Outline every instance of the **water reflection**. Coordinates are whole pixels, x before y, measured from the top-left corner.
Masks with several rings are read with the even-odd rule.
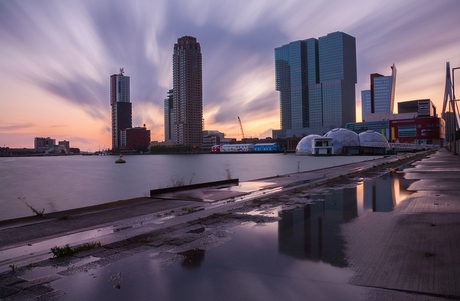
[[[188,250],[188,251],[177,253],[182,256],[183,256],[182,262],[182,266],[188,268],[196,268],[200,267],[205,257],[205,250],[197,249]]]
[[[70,274],[49,284],[54,288],[66,292],[64,300],[249,300],[366,300],[366,288],[348,284],[348,280],[354,275],[354,271],[347,267],[344,250],[344,241],[340,234],[340,227],[363,213],[371,211],[389,211],[409,194],[405,191],[411,181],[406,180],[399,174],[391,174],[378,179],[364,181],[355,187],[326,192],[322,195],[311,196],[312,203],[301,208],[281,211],[279,215],[283,218],[277,223],[257,224],[248,223],[231,230],[232,239],[221,245],[207,249],[194,249],[180,253],[184,259],[177,264],[161,265],[157,251],[137,253],[111,262],[104,259],[102,265],[90,265],[84,273]],[[199,234],[205,231],[205,227],[199,227],[188,232]]]
[[[398,173],[390,173],[381,177],[363,181],[355,187],[336,190],[320,195],[310,196],[312,203],[304,207],[281,211],[278,215],[282,218],[278,223],[278,234],[279,252],[300,259],[325,262],[337,267],[346,267],[347,263],[345,258],[344,247],[345,242],[340,234],[340,226],[367,212],[389,212],[406,197],[410,194],[407,189],[413,180],[404,179],[403,175]]]

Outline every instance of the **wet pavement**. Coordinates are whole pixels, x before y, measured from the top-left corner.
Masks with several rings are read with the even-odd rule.
[[[381,213],[373,212],[359,218],[354,222],[344,226],[344,234],[348,244],[349,261],[356,273],[351,282],[356,285],[380,289],[371,300],[431,300],[460,299],[460,158],[442,149],[428,158],[415,163],[415,168],[405,170],[405,178],[417,180],[407,188],[414,192],[392,212]]]
[[[242,183],[238,186],[202,189],[193,191],[188,194],[171,194],[157,199],[141,198],[108,206],[48,215],[44,218],[24,219],[1,223],[0,228],[0,291],[0,297],[6,300],[27,300],[33,297],[48,299],[63,299],[70,288],[61,290],[50,288],[50,283],[60,283],[62,278],[83,273],[96,266],[103,266],[154,249],[160,254],[163,247],[176,246],[176,254],[203,247],[211,248],[225,243],[228,239],[226,229],[244,222],[261,223],[271,222],[280,219],[269,211],[278,206],[297,208],[310,201],[306,201],[304,195],[315,190],[320,192],[326,187],[345,185],[386,172],[415,159],[421,159],[421,154],[408,154],[305,173],[300,173]],[[353,275],[347,289],[361,296],[361,300],[386,300],[390,297],[397,300],[418,300],[422,297],[429,300],[458,297],[459,278],[455,271],[459,266],[454,264],[458,259],[457,230],[460,219],[460,204],[456,204],[459,188],[460,162],[458,157],[442,150],[415,164],[415,168],[406,170],[406,177],[417,181],[408,188],[416,192],[390,212],[370,212],[343,226],[343,233],[347,247],[346,255]],[[50,246],[69,244],[73,246],[92,241],[100,241],[103,247],[75,254],[67,258],[50,260]],[[258,207],[266,203],[273,203],[267,208],[268,214],[238,214],[242,207]],[[51,264],[58,266],[52,274],[45,268],[43,274],[33,274],[38,270]],[[175,260],[169,257],[163,260]]]

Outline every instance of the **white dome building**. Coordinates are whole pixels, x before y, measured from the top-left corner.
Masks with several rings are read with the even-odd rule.
[[[363,152],[368,153],[382,153],[386,152],[390,150],[390,146],[386,138],[381,134],[372,130],[366,130],[368,131],[361,132],[359,135],[360,145]]]
[[[324,137],[328,137],[333,138],[332,146],[333,148],[332,154],[341,154],[346,152],[349,154],[353,153],[354,154],[359,154],[359,150],[360,142],[358,134],[350,130],[343,128],[335,128],[325,134]]]
[[[313,151],[313,139],[321,137],[320,135],[312,134],[302,138],[298,143],[296,147],[296,155],[312,155]]]

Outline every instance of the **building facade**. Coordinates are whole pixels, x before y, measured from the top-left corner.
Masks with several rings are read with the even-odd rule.
[[[382,134],[390,143],[403,144],[408,144],[421,147],[430,146],[442,146],[446,137],[445,121],[437,116],[436,107],[430,99],[421,99],[402,102],[398,102],[398,114],[370,114],[365,122],[355,123],[347,123],[346,128],[359,133],[369,130],[373,130]]]
[[[124,149],[136,151],[146,151],[150,144],[150,140],[151,134],[150,130],[146,130],[145,124],[144,127],[140,127],[130,128],[125,129],[120,132],[121,140],[121,144],[120,149]]]
[[[112,131],[112,149],[117,149],[121,147],[121,131],[132,127],[132,105],[130,101],[130,78],[123,75],[124,71],[121,67],[120,73],[111,75],[110,80],[110,101],[111,109]]]
[[[173,108],[173,89],[170,89],[167,94],[167,98],[164,101],[164,126],[165,142],[167,142],[172,141],[173,137],[172,136],[172,128]]]
[[[203,133],[203,104],[202,81],[202,57],[200,45],[194,37],[188,36],[180,37],[174,46],[173,59],[173,79],[172,130],[172,139],[175,144],[180,145],[187,145],[198,149],[202,149]]]
[[[392,76],[386,76],[376,73],[370,74],[370,90],[365,90],[361,91],[362,113],[362,118],[365,122],[367,114],[394,114],[394,103],[396,80],[396,75],[397,71],[394,63],[391,67],[392,72]]]
[[[280,126],[283,133],[289,133],[285,130],[308,128],[326,128],[343,127],[346,123],[355,121],[355,85],[357,81],[356,60],[356,42],[354,37],[341,32],[334,32],[317,39],[313,38],[289,43],[275,49],[275,81],[276,89],[280,94]]]
[[[53,148],[55,145],[56,147],[56,139],[53,139],[49,137],[35,137],[34,140],[34,149],[46,149]]]

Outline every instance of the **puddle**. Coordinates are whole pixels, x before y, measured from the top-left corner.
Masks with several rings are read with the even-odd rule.
[[[231,186],[225,188],[221,188],[221,190],[235,191],[240,192],[249,192],[262,189],[268,186],[276,184],[274,183],[268,182],[254,181],[248,181],[246,182],[240,182],[239,185]]]
[[[20,277],[24,279],[30,280],[49,275],[52,273],[56,274],[70,269],[75,269],[87,264],[98,261],[101,258],[90,256],[82,259],[80,258],[76,258],[69,263],[65,265],[54,265],[50,267],[49,266],[43,267],[31,267],[25,274]]]
[[[328,300],[364,300],[364,288],[348,285],[347,281],[354,274],[349,268],[338,268],[326,262],[299,259],[280,252],[280,243],[277,223],[261,225],[248,224],[235,228],[231,235],[232,240],[223,245],[207,250],[198,249],[180,253],[183,259],[171,264],[160,263],[153,252],[143,252],[105,266],[82,273],[61,278],[51,283],[52,287],[66,292],[64,300],[72,300],[76,298],[84,300],[256,300],[292,300],[297,299]]]

